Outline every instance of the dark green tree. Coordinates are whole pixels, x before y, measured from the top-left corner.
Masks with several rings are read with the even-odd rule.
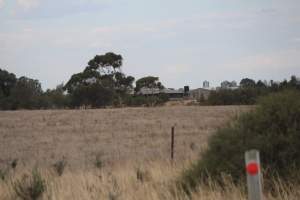
[[[114,74],[119,71],[120,71],[123,61],[123,60],[122,56],[111,52],[109,52],[104,55],[96,55],[93,59],[88,62],[88,65],[87,70],[94,70],[99,71],[101,75],[105,75]]]
[[[0,69],[0,98],[1,96],[1,95],[6,96],[6,97],[10,95],[11,90],[15,85],[17,81],[15,74],[11,73],[10,73],[5,70]]]
[[[64,87],[70,95],[73,100],[73,106],[85,105],[89,105],[95,107],[109,105],[114,103],[118,104],[122,104],[122,100],[127,93],[134,87],[132,86],[134,79],[132,76],[127,76],[121,72],[121,68],[123,61],[122,56],[110,52],[103,55],[96,55],[93,59],[88,62],[88,65],[82,73],[74,74]]]
[[[260,79],[256,84],[256,87],[261,88],[266,88],[267,87],[264,82],[263,83]]]
[[[41,97],[43,93],[40,82],[37,80],[31,79],[26,77],[22,77],[17,80],[15,87],[11,90],[11,94],[10,96],[12,109],[20,109],[18,108],[33,109],[40,108],[42,105],[42,101]]]
[[[240,81],[240,86],[244,88],[249,87],[255,87],[256,84],[254,80],[247,78],[245,78]]]
[[[289,88],[293,88],[300,89],[300,80],[298,80],[296,76],[293,75],[288,83]]]
[[[54,89],[48,89],[43,95],[43,103],[44,103],[43,107],[48,108],[54,108],[56,109],[68,107],[69,103],[69,96],[65,94],[64,89],[64,84],[60,84]]]

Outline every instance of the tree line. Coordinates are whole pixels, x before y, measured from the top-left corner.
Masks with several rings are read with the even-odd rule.
[[[281,82],[276,82],[270,81],[270,84],[267,84],[260,80],[256,82],[254,80],[247,78],[242,79],[240,82],[240,87],[236,89],[228,89],[228,88],[216,90],[211,92],[207,99],[201,98],[202,104],[213,105],[251,105],[256,104],[257,100],[261,97],[267,95],[271,93],[279,92],[285,90],[300,90],[300,82],[295,76],[291,76],[290,80],[285,80]]]
[[[23,76],[17,79],[16,75],[3,69],[0,69],[0,110],[35,109],[53,109],[76,108],[84,107],[87,108],[98,108],[110,106],[118,107],[123,106],[151,106],[160,105],[169,100],[168,96],[164,94],[148,95],[138,95],[142,88],[154,89],[164,89],[164,85],[160,82],[158,77],[148,76],[139,79],[135,83],[135,77],[126,75],[122,72],[123,56],[110,52],[103,55],[97,55],[89,61],[83,71],[72,75],[66,84],[60,84],[54,89],[49,89],[43,92],[40,81]],[[221,89],[210,92],[208,98],[200,98],[201,105],[248,105],[255,104],[258,98],[267,94],[288,89],[296,89],[300,90],[300,84],[296,77],[293,75],[289,81],[285,80],[283,82],[267,84],[261,81],[257,81],[247,78],[242,79],[240,83],[240,87],[232,89]]]
[[[72,75],[66,84],[60,84],[54,89],[49,89],[43,92],[40,81],[23,76],[19,78],[14,74],[0,68],[0,110],[6,110],[29,109],[51,109],[74,108],[84,107],[95,108],[99,108],[107,106],[125,106],[156,105],[166,102],[168,99],[164,96],[149,97],[132,95],[143,87],[152,88],[164,88],[158,77],[148,76],[140,79],[136,81],[136,87],[134,88],[133,84],[136,79],[132,76],[128,76],[123,73],[121,68],[123,63],[123,56],[110,52],[103,55],[97,55],[89,61],[87,67],[81,72]]]

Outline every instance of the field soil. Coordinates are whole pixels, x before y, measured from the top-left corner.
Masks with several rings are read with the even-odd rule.
[[[179,106],[175,107],[137,108],[106,109],[90,110],[64,110],[0,112],[0,167],[6,165],[14,160],[18,160],[19,166],[31,166],[47,167],[62,159],[66,159],[71,169],[83,169],[92,167],[96,157],[101,157],[104,163],[113,164],[119,164],[123,162],[143,162],[147,160],[169,159],[170,155],[170,139],[171,127],[175,126],[175,157],[177,161],[189,159],[193,152],[199,153],[206,145],[207,138],[218,128],[222,126],[227,122],[249,108],[244,106],[227,106],[211,107],[189,106]]]

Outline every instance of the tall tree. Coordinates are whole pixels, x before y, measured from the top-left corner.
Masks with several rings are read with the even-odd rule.
[[[5,70],[0,69],[0,94],[2,94],[4,96],[9,96],[12,88],[14,87],[17,81],[15,74],[11,73],[10,73]]]
[[[96,55],[93,59],[88,62],[88,65],[87,70],[95,70],[99,71],[101,75],[108,75],[113,74],[120,70],[123,62],[123,60],[122,56],[111,52],[109,52],[104,55]]]
[[[256,87],[261,88],[266,88],[267,87],[263,81],[259,80],[258,82],[257,80]]]
[[[245,78],[240,81],[240,86],[244,88],[251,87],[255,87],[256,83],[255,82],[253,79]]]
[[[67,96],[64,92],[64,83],[60,84],[54,89],[49,89],[43,94],[44,106],[48,108],[53,108],[57,109],[58,108],[63,108],[67,107],[69,103],[68,100],[68,94]]]
[[[123,61],[122,56],[111,52],[101,55],[96,55],[93,59],[88,62],[88,65],[83,72],[73,75],[66,85],[65,88],[72,97],[76,105],[84,104],[89,105],[96,107],[101,106],[108,105],[113,103],[114,99],[120,104],[122,103],[122,98],[129,90],[133,88],[132,83],[133,85],[134,78],[131,76],[127,76],[121,72],[121,68]]]
[[[41,106],[41,96],[43,93],[41,86],[41,83],[37,80],[32,79],[25,77],[20,77],[17,81],[15,87],[12,89],[10,98],[14,101],[13,107],[14,109],[23,108],[29,109],[40,108]]]

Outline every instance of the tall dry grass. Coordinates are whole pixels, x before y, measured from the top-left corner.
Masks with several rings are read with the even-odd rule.
[[[10,169],[5,174],[5,179],[0,181],[0,200],[12,200],[17,198],[13,185],[17,180],[21,180],[24,175],[30,176],[31,171],[35,166],[39,169],[46,184],[46,190],[43,195],[42,200],[92,200],[105,199],[112,200],[121,199],[128,200],[191,199],[182,190],[176,187],[176,183],[182,172],[190,166],[193,161],[199,158],[199,153],[206,148],[206,140],[213,132],[241,112],[247,111],[250,107],[232,106],[209,107],[181,106],[176,107],[112,109],[75,111],[71,110],[61,111],[30,111],[0,112],[0,170]],[[212,182],[207,185],[201,184],[197,190],[191,194],[192,199],[217,200],[231,200],[246,199],[245,191],[242,186],[237,186],[228,181],[226,187],[222,188]],[[277,181],[278,189],[273,194],[266,192],[266,199],[298,199],[300,187],[284,185]],[[176,126],[175,139],[175,160],[173,164],[170,163],[170,131],[172,126]],[[58,175],[53,165],[62,159],[66,159],[67,164],[62,176]],[[12,162],[17,158],[17,164],[14,170],[12,166]],[[97,167],[95,163],[99,158],[102,164]]]
[[[67,170],[62,176],[59,176],[50,169],[41,169],[42,175],[46,182],[46,190],[41,199],[56,200],[94,200],[105,199],[112,200],[116,199],[131,200],[182,200],[186,199],[221,200],[243,200],[247,198],[243,187],[234,185],[230,180],[225,181],[226,183],[225,187],[221,187],[214,183],[213,181],[207,185],[201,184],[197,190],[189,196],[176,186],[176,180],[184,169],[190,163],[178,164],[171,164],[167,161],[154,162],[150,161],[142,166],[131,163],[125,164],[111,168],[97,169],[85,171],[80,170],[76,171]],[[300,187],[283,185],[278,179],[276,183],[278,187],[273,193],[265,192],[265,199],[274,200],[294,200],[299,199]],[[14,181],[19,179],[25,174],[30,175],[30,171],[23,170],[10,173],[10,177],[5,181],[0,181],[0,200],[13,200],[17,198],[12,185]],[[145,178],[142,180],[137,178],[137,170],[141,170]]]

